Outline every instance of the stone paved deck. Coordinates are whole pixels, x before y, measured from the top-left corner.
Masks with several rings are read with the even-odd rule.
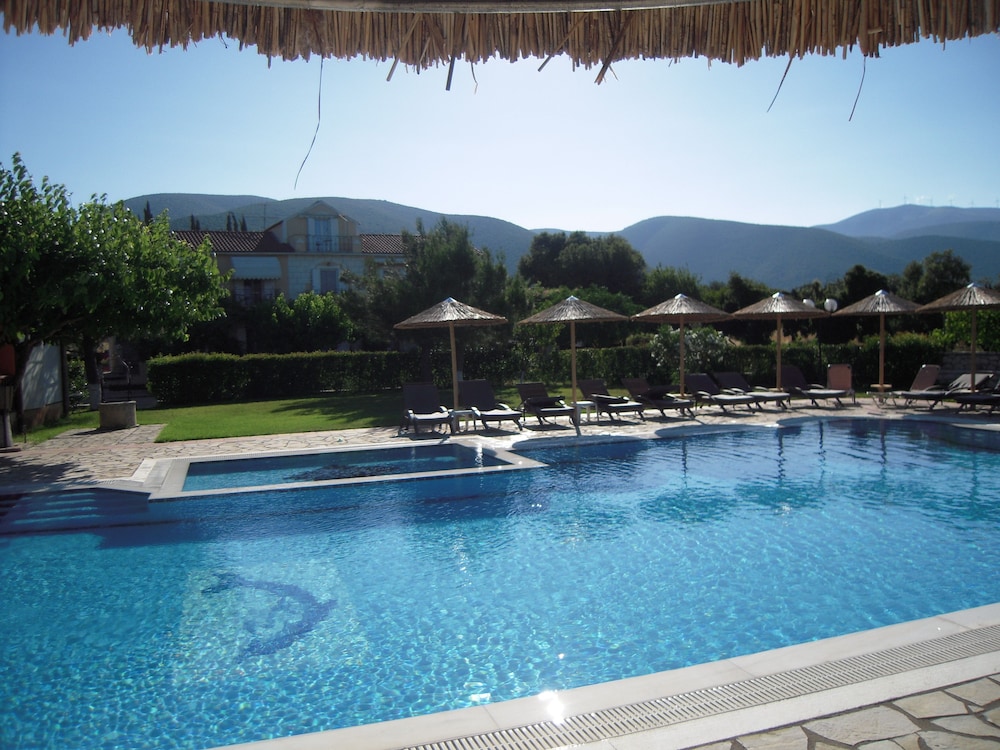
[[[884,704],[814,719],[804,723],[699,746],[696,750],[832,750],[836,748],[857,748],[861,750],[997,750],[1000,746],[1000,673],[990,676],[903,698]]]
[[[819,709],[812,718],[785,726],[776,717],[774,728],[742,734],[735,723],[731,739],[701,744],[659,738],[653,731],[595,744],[594,748],[697,748],[701,750],[830,750],[848,748],[863,750],[1000,750],[1000,673],[973,669],[967,680],[958,680],[900,698],[826,715]],[[150,464],[156,459],[265,452],[419,440],[432,441],[452,439],[444,434],[398,435],[395,427],[162,443],[155,442],[161,426],[145,423],[154,412],[139,412],[139,427],[114,431],[87,430],[69,432],[39,445],[25,445],[17,452],[0,454],[0,495],[42,487],[101,483],[122,486],[144,486]],[[695,420],[674,418],[617,423],[585,423],[579,438],[568,425],[541,428],[530,419],[523,432],[507,429],[458,435],[464,439],[476,440],[505,449],[522,440],[543,438],[598,439],[612,435],[649,435],[666,429],[699,430],[725,425],[772,424],[781,419],[826,416],[886,416],[892,418],[913,417],[913,411],[880,408],[863,398],[858,405],[841,409],[808,408],[798,403],[789,411],[721,413],[718,409],[699,409]],[[1000,430],[1000,416],[945,412],[919,415]],[[316,735],[299,743],[293,737],[276,743],[283,748],[335,746],[315,741]]]

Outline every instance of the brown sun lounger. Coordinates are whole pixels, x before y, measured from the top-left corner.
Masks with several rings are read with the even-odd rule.
[[[525,416],[530,415],[535,416],[540,424],[547,424],[549,419],[553,420],[561,416],[569,417],[570,421],[576,426],[578,417],[575,407],[567,404],[561,395],[553,396],[548,394],[546,386],[539,382],[520,383],[516,387],[522,400],[519,408]]]
[[[578,382],[586,400],[592,401],[595,405],[599,421],[602,412],[608,415],[609,419],[613,421],[616,415],[627,413],[637,414],[641,420],[645,419],[643,412],[647,407],[645,404],[623,397],[611,395],[603,379],[585,379]]]
[[[766,403],[772,403],[782,408],[788,408],[791,394],[787,392],[764,388],[753,388],[741,373],[732,371],[712,372],[713,378],[725,393],[752,396],[759,407]]]
[[[506,421],[513,421],[520,431],[522,427],[521,420],[523,415],[521,411],[513,409],[507,404],[497,401],[492,387],[487,380],[464,380],[459,382],[459,401],[467,409],[471,410],[476,419],[482,422],[484,428],[488,430],[488,422],[496,422],[498,430],[500,423]]]
[[[851,385],[851,366],[844,364],[828,365],[827,387],[809,383],[796,365],[783,365],[781,369],[781,386],[794,396],[810,399],[813,405],[819,407],[819,401],[835,400],[838,406],[843,406],[842,399],[848,397],[854,398],[854,391]]]
[[[676,411],[684,415],[693,416],[694,400],[683,398],[671,392],[667,386],[650,386],[645,378],[636,377],[634,378],[623,378],[621,382],[634,401],[645,404],[654,409],[658,409],[663,417],[667,417],[666,410]]]
[[[728,407],[746,406],[751,412],[758,401],[754,397],[744,394],[725,393],[719,386],[707,373],[688,373],[685,377],[685,383],[698,405],[711,405],[718,406],[725,412]]]
[[[433,383],[407,383],[402,386],[404,412],[400,429],[400,433],[412,428],[414,434],[419,433],[421,426],[427,426],[435,430],[438,426],[447,424],[454,433],[453,421],[451,412],[440,403],[440,393]]]
[[[944,400],[950,398],[958,400],[959,397],[975,396],[971,387],[972,379],[971,373],[964,373],[955,378],[945,387],[938,386],[920,390],[913,390],[901,392],[898,397],[904,399],[904,405],[911,405],[915,402],[926,402],[930,411]],[[987,372],[976,372],[976,391],[993,377],[993,373]]]

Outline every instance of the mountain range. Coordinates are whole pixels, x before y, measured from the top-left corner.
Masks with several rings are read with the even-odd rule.
[[[856,263],[883,274],[899,274],[910,261],[922,261],[930,252],[951,250],[971,265],[973,279],[996,281],[1000,275],[1000,208],[931,207],[909,204],[864,212],[832,224],[810,227],[764,225],[687,217],[662,216],[646,219],[615,232],[643,255],[649,267],[664,266],[685,268],[706,283],[726,280],[732,271],[777,289],[790,289],[817,280],[824,283],[840,278]],[[574,230],[532,230],[492,217],[449,214],[377,200],[336,197],[278,200],[261,197],[170,193],[139,196],[123,201],[128,208],[141,217],[147,206],[155,216],[167,210],[173,229],[189,229],[194,218],[202,229],[225,230],[228,221],[258,232],[322,199],[358,223],[361,233],[388,234],[417,231],[418,222],[430,229],[443,219],[468,226],[474,244],[501,255],[512,273],[537,233]]]

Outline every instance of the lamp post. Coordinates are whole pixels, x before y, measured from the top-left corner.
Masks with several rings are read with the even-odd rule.
[[[838,300],[831,298],[826,298],[823,303],[823,309],[828,313],[826,314],[831,315],[838,309],[839,305]],[[824,365],[819,330],[817,327],[817,345],[819,357],[819,370],[821,374],[824,370]]]

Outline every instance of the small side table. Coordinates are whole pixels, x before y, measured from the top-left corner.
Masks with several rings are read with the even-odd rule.
[[[885,383],[883,384],[871,384],[869,387],[869,392],[873,394],[878,405],[884,406],[886,402],[891,396],[892,384]]]
[[[454,433],[470,431],[468,425],[471,420],[474,428],[475,418],[475,414],[472,410],[464,409],[453,409],[451,412]]]
[[[586,420],[588,424],[592,421],[592,415],[597,417],[599,422],[599,414],[597,411],[596,403],[592,401],[583,400],[585,401],[576,401],[574,404],[576,411],[576,420],[578,425],[580,424],[584,415],[586,415]]]

